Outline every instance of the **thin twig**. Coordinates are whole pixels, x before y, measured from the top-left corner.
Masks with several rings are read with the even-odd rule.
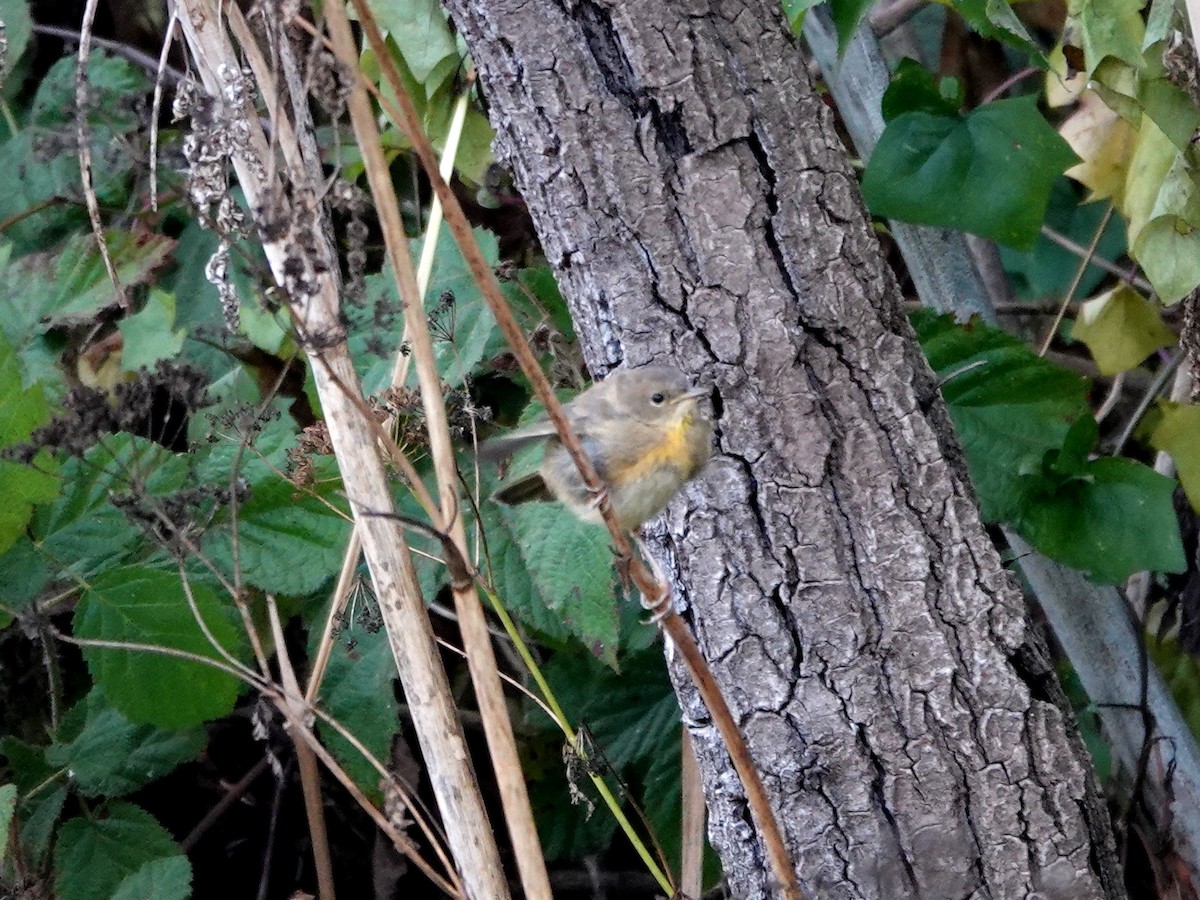
[[[1042,225],[1041,232],[1047,239],[1080,258],[1087,260],[1089,264],[1117,277],[1132,285],[1147,294],[1154,293],[1153,286],[1143,277],[1138,274],[1135,266],[1122,267],[1101,256],[1094,254],[1088,255],[1088,249],[1048,226]]]
[[[215,822],[232,806],[241,799],[252,784],[270,765],[270,757],[264,755],[262,759],[243,776],[240,780],[230,787],[220,799],[185,837],[179,843],[184,852],[189,852]]]
[[[1110,202],[1077,269],[1070,285],[1065,293],[1057,314],[1047,334],[1039,351],[1038,355],[1044,357],[1051,345],[1069,305],[1072,300],[1090,261],[1095,254],[1098,245],[1114,212],[1114,204]]]
[[[186,78],[183,72],[169,65],[162,64],[152,56],[134,46],[117,41],[89,34],[86,39],[91,43],[127,60],[152,73],[161,73],[176,85]],[[81,31],[54,25],[35,23],[31,29],[36,33],[59,38],[66,41],[82,44],[85,36]],[[168,41],[170,36],[170,29],[168,29]]]
[[[124,310],[129,311],[130,307],[129,301],[120,284],[107,243],[101,218],[98,198],[95,191],[92,170],[92,160],[87,115],[90,105],[88,99],[88,60],[90,49],[91,36],[98,0],[87,0],[79,39],[78,58],[75,83],[76,131],[82,186],[91,227],[117,301]]]
[[[291,735],[300,773],[302,790],[317,877],[320,900],[334,900],[335,896],[332,863],[320,786],[320,777],[316,757],[308,743],[294,730]],[[289,696],[300,698],[301,694],[295,672],[291,662],[275,598],[269,593],[266,598],[269,623],[276,650],[276,657],[284,690],[284,703]],[[297,719],[303,715],[297,710]]]
[[[981,99],[980,106],[984,106],[996,100],[1021,81],[1030,76],[1040,74],[1042,70],[1037,67],[1032,66],[1021,69],[996,86]]]
[[[155,72],[155,79],[151,115],[151,123],[149,150],[149,181],[151,211],[158,212],[158,153],[159,120],[163,95],[163,86],[169,65],[167,60],[178,30],[178,18],[173,4],[170,4],[168,13],[169,19]],[[174,82],[178,85],[182,80],[182,72]]]
[[[415,362],[432,458],[437,479],[442,520],[450,526],[438,530],[449,533],[464,555],[467,551],[466,531],[457,497],[458,478],[443,391],[425,310],[397,198],[368,93],[356,83],[347,103],[388,252],[387,256],[401,298]],[[468,652],[468,666],[485,729],[488,746],[525,896],[534,900],[552,900],[549,879],[481,604],[472,582],[459,585],[451,581],[462,639]],[[358,69],[354,43],[344,3],[333,0],[325,5],[326,23],[339,60],[354,70]],[[386,68],[394,63],[386,50],[379,61]]]
[[[1123,448],[1150,405],[1161,392],[1172,375],[1183,359],[1185,354],[1181,351],[1177,351],[1160,369],[1140,400],[1121,433],[1112,450],[1112,456],[1120,455]]]
[[[620,529],[604,486],[571,425],[498,286],[494,273],[485,260],[456,196],[439,174],[432,148],[419,126],[420,119],[386,47],[371,10],[365,0],[352,0],[365,36],[374,51],[402,112],[399,121],[444,208],[445,216],[471,272],[521,368],[555,428],[560,441],[576,465],[586,486],[599,498],[598,509],[608,527],[620,558],[628,563],[629,575],[655,612],[665,633],[676,645],[724,741],[747,796],[747,801],[784,897],[801,897],[795,868],[767,798],[766,791],[748,749],[715,680],[686,625],[670,607],[670,591],[653,577],[633,552],[628,536]],[[352,65],[357,61],[340,52],[343,63]]]

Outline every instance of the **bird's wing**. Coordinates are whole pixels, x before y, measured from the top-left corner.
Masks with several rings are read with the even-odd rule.
[[[493,462],[502,461],[518,451],[546,439],[557,432],[548,420],[539,420],[505,435],[490,438],[479,446],[478,455],[481,460]]]
[[[478,454],[481,459],[496,462],[501,461],[518,451],[557,434],[553,425],[547,418],[540,418],[512,432],[489,439],[480,446]],[[591,432],[591,423],[611,418],[615,414],[611,402],[606,398],[597,395],[592,391],[586,391],[564,406],[564,411],[580,439],[586,440]]]

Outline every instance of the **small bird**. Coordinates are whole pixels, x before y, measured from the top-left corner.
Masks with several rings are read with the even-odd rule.
[[[604,381],[595,384],[564,406],[564,411],[602,481],[619,525],[631,531],[660,512],[675,493],[701,470],[711,455],[713,427],[711,418],[698,404],[707,392],[695,389],[685,374],[671,366],[650,366],[613,371]],[[545,441],[545,454],[538,470],[500,488],[493,498],[505,504],[558,499],[583,521],[603,524],[598,495],[587,488],[573,460],[559,440],[553,425],[544,418],[484,443],[479,450],[482,459],[501,460],[524,447]]]

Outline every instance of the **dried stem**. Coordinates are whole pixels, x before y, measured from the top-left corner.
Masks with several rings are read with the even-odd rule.
[[[502,295],[493,272],[482,255],[461,205],[438,171],[433,149],[419,127],[419,117],[388,51],[366,0],[351,0],[363,29],[400,107],[399,121],[444,208],[446,221],[456,239],[469,268],[524,374],[528,377],[562,443],[576,465],[586,485],[600,498],[599,508],[621,559],[627,561],[631,578],[653,607],[665,633],[676,645],[724,741],[743,784],[751,811],[760,831],[774,872],[785,897],[801,897],[795,869],[750,753],[713,676],[686,625],[670,607],[669,588],[657,582],[633,552],[628,535],[620,528],[598,475],[564,413],[525,336]]]
[[[417,374],[438,487],[443,521],[449,522],[449,532],[462,555],[467,553],[466,532],[457,495],[458,477],[440,377],[416,273],[370,99],[357,82],[348,102],[353,126],[388,251],[388,257],[402,301]],[[493,765],[525,895],[536,900],[551,900],[551,889],[501,685],[483,611],[474,584],[451,581],[462,638]],[[333,0],[325,8],[327,26],[339,59],[356,71],[354,44],[344,4]]]
[[[332,864],[320,787],[320,775],[315,754],[308,742],[293,728],[291,734],[297,758],[305,809],[308,822],[318,886],[318,894],[321,900],[335,900],[335,893]],[[276,649],[276,657],[285,693],[280,702],[289,705],[295,714],[294,718],[302,720],[304,703],[286,644],[275,598],[268,594],[266,599],[270,626]],[[295,698],[299,701],[293,704],[291,698]]]
[[[504,898],[508,893],[498,852],[474,774],[449,685],[436,648],[409,549],[397,524],[383,518],[362,516],[364,509],[391,510],[394,505],[387,474],[378,453],[375,424],[365,412],[340,320],[337,275],[339,268],[316,197],[323,177],[320,159],[305,153],[305,146],[281,153],[285,161],[298,161],[280,174],[248,92],[233,89],[232,79],[240,78],[241,64],[225,30],[222,10],[228,6],[209,0],[178,0],[179,15],[194,66],[221,113],[244,128],[245,142],[231,157],[249,208],[255,212],[265,253],[277,283],[284,289],[297,331],[308,352],[319,397],[370,568],[393,654],[407,693],[423,701],[412,705],[413,722],[467,895]],[[306,119],[293,124],[298,139],[313,132],[302,97],[294,97],[293,113]],[[284,117],[284,106],[268,95],[265,108],[278,118]],[[284,133],[276,121],[271,134],[280,141]]]

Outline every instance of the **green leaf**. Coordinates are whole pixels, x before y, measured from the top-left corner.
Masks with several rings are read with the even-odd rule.
[[[49,853],[54,832],[64,809],[68,793],[67,785],[56,785],[48,788],[22,804],[23,820],[20,836],[22,846],[33,862],[39,864]]]
[[[1025,479],[1026,493],[1015,526],[1022,535],[1048,556],[1082,570],[1096,582],[1120,583],[1137,571],[1183,572],[1187,564],[1172,500],[1175,482],[1144,465],[1122,458],[1101,458],[1088,462],[1077,477],[1053,488],[1045,478],[1031,475]]]
[[[66,570],[85,578],[98,571],[132,558],[145,556],[156,549],[112,502],[113,498],[133,492],[151,499],[172,493],[184,485],[188,475],[188,459],[149,441],[124,434],[106,436],[103,443],[90,448],[81,459],[71,459],[62,468],[63,492],[52,506],[37,509],[33,522],[33,533],[44,553]]]
[[[344,509],[340,481],[328,477],[307,489],[298,488],[289,481],[273,474],[252,485],[249,498],[237,507],[237,562],[246,581],[268,592],[289,595],[307,594],[316,590],[337,572],[350,533],[350,521],[334,509]],[[231,525],[209,528],[203,546],[214,562],[231,573],[234,566],[234,548]]]
[[[951,77],[937,78],[921,64],[909,58],[904,58],[899,62],[881,102],[881,110],[884,120],[888,122],[906,112],[923,111],[936,115],[956,116],[964,101],[964,91],[961,81]]]
[[[9,834],[16,805],[17,789],[13,784],[0,785],[0,863],[2,863],[9,843]]]
[[[122,368],[126,371],[136,371],[143,367],[152,367],[158,360],[175,358],[182,348],[186,330],[173,328],[175,317],[175,297],[160,290],[152,290],[143,310],[119,322],[118,327],[124,339],[122,358]]]
[[[84,647],[83,654],[94,679],[110,702],[133,722],[154,724],[162,728],[184,728],[231,712],[241,684],[235,677],[209,665],[145,650]],[[75,615],[75,636],[92,640],[137,643],[180,650],[209,659],[220,659],[194,618],[178,575],[137,566],[107,570],[95,579],[82,598]],[[220,645],[235,656],[239,656],[244,639],[232,624],[214,591],[203,583],[193,582],[190,589],[205,625]]]
[[[1200,282],[1200,190],[1196,183],[1196,173],[1190,164],[1186,153],[1174,153],[1170,167],[1160,182],[1155,184],[1141,178],[1135,181],[1132,174],[1126,192],[1126,204],[1135,205],[1137,213],[1130,218],[1131,251],[1145,272],[1163,303],[1170,305],[1188,295]],[[1146,205],[1152,198],[1153,204],[1147,212]]]
[[[654,822],[656,834],[673,859],[679,845],[679,803],[681,714],[666,672],[661,647],[656,646],[621,657],[621,674],[616,673],[593,658],[568,651],[556,653],[545,666],[545,674],[569,718],[577,727],[586,729],[596,750],[595,757],[605,771],[610,765],[626,784],[643,782],[637,800]],[[551,854],[566,855],[605,846],[612,828],[601,827],[609,817],[601,812],[591,817],[601,823],[585,822],[584,810],[564,803],[565,787],[558,778],[546,778],[535,792],[535,802],[540,801],[537,819]],[[587,797],[594,795],[593,787],[580,777],[576,783]],[[550,730],[549,722],[538,712],[534,721]]]
[[[975,322],[960,328],[950,319],[923,310],[913,314],[913,322],[929,362],[943,382],[942,391],[966,454],[969,469],[979,496],[982,514],[988,522],[1012,521],[1022,500],[1021,473],[1039,470],[1046,452],[1061,448],[1072,422],[1087,413],[1087,380],[1037,356],[1022,341],[1002,331]]]
[[[49,850],[51,837],[67,797],[66,772],[55,772],[44,759],[44,748],[32,746],[10,736],[0,739],[0,752],[7,760],[7,768],[21,798],[19,808],[21,822],[20,839],[22,848],[33,864],[37,865]]]
[[[440,235],[426,299],[426,310],[430,314],[437,368],[443,380],[453,387],[461,385],[486,356],[489,350],[498,351],[501,341],[495,321],[448,229],[443,229]],[[352,355],[358,362],[364,393],[377,394],[390,385],[393,361],[403,333],[403,322],[398,295],[389,272],[367,277],[367,301],[362,308],[348,310],[351,332],[349,342]],[[498,241],[493,233],[476,228],[475,234],[487,264],[495,266],[499,260]],[[419,256],[421,246],[415,243],[413,252]],[[443,302],[444,295],[449,295],[450,300]]]
[[[0,246],[0,329],[18,352],[23,385],[38,383],[59,384],[63,380],[58,366],[61,354],[60,340],[52,332],[56,327],[75,325],[90,318],[117,301],[91,232],[73,236],[59,250],[11,259],[11,245]],[[169,255],[174,243],[170,238],[160,236],[138,237],[126,232],[106,232],[106,239],[121,284],[127,289],[146,282]],[[78,180],[78,164],[76,159],[74,177]]]
[[[457,49],[445,16],[437,0],[370,0],[369,7],[381,26],[397,44],[408,68],[419,82],[423,83],[440,63],[449,56],[457,56]]]
[[[9,173],[5,191],[0,193],[0,221],[10,220],[4,235],[24,252],[41,251],[79,227],[86,228],[87,218],[82,201],[75,110],[76,55],[70,54],[53,64],[39,85],[27,121],[0,146],[0,170]],[[129,201],[134,169],[144,165],[144,145],[132,136],[142,125],[145,100],[149,87],[147,76],[134,64],[101,51],[93,51],[88,60],[89,101],[87,119],[95,191],[102,206],[122,207]]]
[[[0,554],[6,552],[23,535],[32,515],[34,504],[52,502],[59,490],[61,481],[54,475],[57,468],[47,452],[41,452],[33,465],[26,465],[10,460],[0,459],[0,496],[5,497],[0,509]],[[23,388],[18,359],[7,339],[0,332],[0,449],[26,441],[34,429],[49,419],[49,410],[43,389],[39,385]]]
[[[30,13],[28,0],[0,0],[0,20],[5,26],[5,36],[8,44],[3,69],[0,69],[0,85],[4,82],[22,56],[32,35],[32,18]],[[0,860],[4,849],[0,846]]]
[[[793,35],[799,37],[802,31],[804,16],[807,10],[819,4],[820,0],[782,0],[782,8]]]
[[[843,53],[865,13],[872,6],[872,0],[829,0],[830,13],[838,35],[838,41],[839,53]]]
[[[888,123],[866,168],[862,186],[864,197],[874,214],[913,223],[961,229],[1019,248],[1030,248],[1038,236],[1053,183],[1078,159],[1063,139],[1043,119],[1032,96],[994,102],[962,116],[937,115],[924,111],[904,113]]]
[[[619,630],[615,571],[607,532],[602,528],[580,522],[566,508],[554,503],[530,503],[519,506],[500,508],[500,514],[534,590],[530,596],[519,596],[516,591],[506,590],[500,598],[522,617],[528,615],[535,625],[549,615],[607,664],[615,664]],[[506,554],[504,562],[510,572],[515,560]]]
[[[175,900],[189,896],[191,873],[190,864],[170,835],[149,813],[131,803],[120,802],[109,805],[106,818],[73,818],[61,828],[55,851],[56,889],[61,900],[93,900],[120,896],[124,900],[151,898],[155,900]],[[147,874],[141,874],[146,867],[157,863]],[[164,866],[170,860],[180,861]]]
[[[1145,29],[1140,12],[1145,0],[1073,0],[1067,7],[1073,25],[1077,26],[1083,47],[1086,71],[1091,74],[1105,57],[1114,57],[1136,68],[1141,67],[1143,59],[1142,43]]]
[[[1037,65],[1045,64],[1042,52],[1007,0],[953,0],[950,4],[974,30],[985,37],[994,38],[1029,54]]]
[[[1049,296],[1063,296],[1074,279],[1078,266],[1078,256],[1040,233],[1031,251],[1021,251],[999,246],[1000,257],[1016,295],[1024,299],[1043,299]],[[1104,203],[1083,203],[1067,177],[1057,180],[1052,190],[1045,219],[1046,226],[1084,246],[1090,245],[1105,214]],[[1113,260],[1126,254],[1125,225],[1119,215],[1112,215],[1096,248],[1096,257]],[[1088,266],[1076,289],[1076,296],[1088,296],[1108,274],[1096,266]]]
[[[54,766],[70,768],[73,780],[82,795],[115,797],[129,793],[169,772],[178,765],[195,757],[206,744],[206,733],[200,728],[172,731],[163,730],[150,725],[135,725],[114,708],[99,689],[95,688],[64,717],[55,741],[46,751],[46,760]]]
[[[320,706],[360,740],[382,764],[389,765],[392,738],[401,726],[393,686],[398,673],[386,633],[377,622],[362,624],[362,612],[351,607],[347,612],[349,623],[336,636],[320,695]],[[358,786],[377,802],[379,798],[379,773],[359,752],[329,726],[318,722],[323,742],[334,754]],[[313,629],[314,642],[320,635],[319,629]],[[374,602],[365,598],[358,598],[357,603]]]
[[[43,590],[49,579],[49,571],[44,557],[28,537],[21,536],[5,554],[0,554],[0,603],[18,611],[29,605]]]
[[[1162,321],[1157,307],[1129,286],[1123,284],[1083,303],[1072,329],[1072,337],[1086,343],[1102,375],[1112,375],[1134,368],[1156,350],[1176,343],[1176,336]]]
[[[136,872],[122,880],[110,900],[184,900],[191,896],[191,869],[189,860],[182,855],[156,859],[142,865]]]
[[[1156,449],[1170,454],[1174,463],[1182,486],[1193,508],[1200,512],[1200,440],[1196,440],[1200,432],[1200,406],[1160,401],[1161,417],[1150,438],[1151,445]]]

